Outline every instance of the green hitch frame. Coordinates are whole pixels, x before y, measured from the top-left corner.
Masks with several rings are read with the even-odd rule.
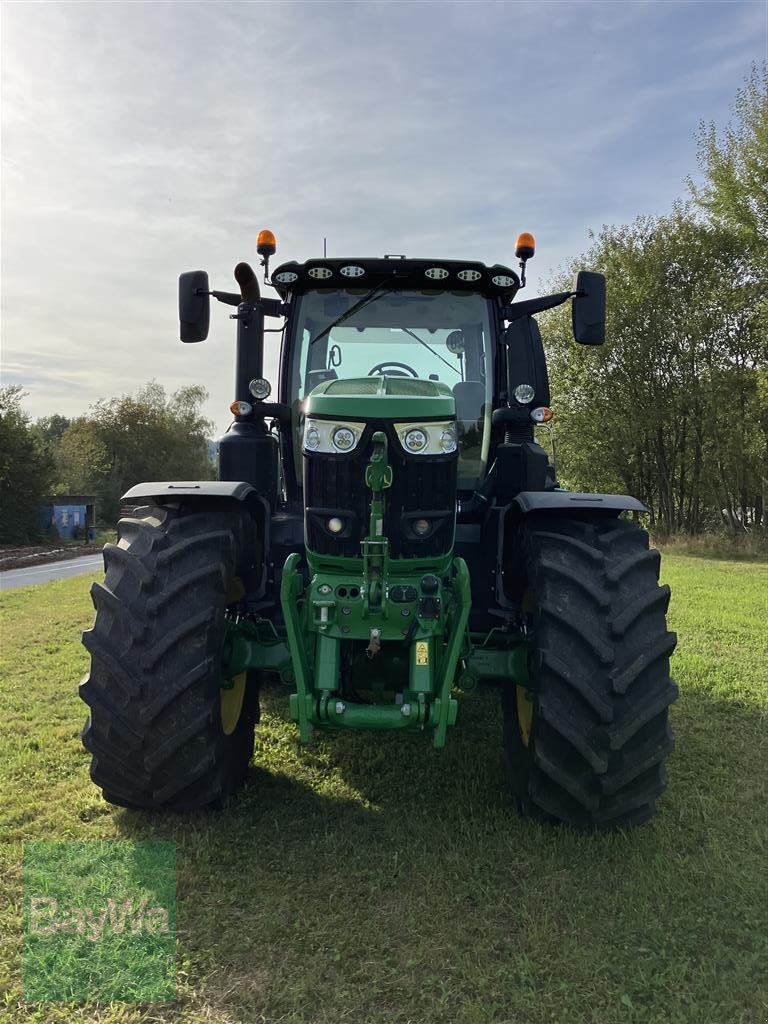
[[[311,695],[312,679],[307,650],[299,621],[298,604],[303,588],[303,581],[299,571],[300,555],[293,552],[286,561],[281,582],[281,602],[285,620],[288,644],[294,668],[296,692],[291,699],[291,710],[296,712],[294,716],[298,722],[300,741],[304,744],[310,743],[312,738],[312,704]]]
[[[320,588],[335,589],[325,581],[334,578],[323,572],[319,586],[316,578],[305,595],[303,588],[303,578],[299,570],[300,556],[292,553],[287,560],[283,571],[281,597],[288,644],[294,668],[296,689],[290,699],[292,717],[298,724],[301,743],[310,743],[314,727],[389,730],[432,731],[436,748],[445,746],[448,727],[455,723],[459,705],[451,695],[459,660],[467,642],[467,626],[471,603],[469,572],[463,559],[454,558],[452,584],[443,591],[450,607],[443,625],[448,626],[445,635],[439,631],[434,621],[416,622],[413,635],[408,641],[408,673],[401,704],[358,704],[345,700],[338,694],[340,645],[343,637],[336,619],[334,601],[322,600],[315,602],[330,610],[321,622],[313,616],[312,597]],[[402,620],[387,615],[388,603],[385,599],[381,611],[359,607],[355,615],[344,617],[344,627],[355,632],[350,638],[365,642],[374,628],[381,637],[382,653],[376,657],[386,657],[386,651],[402,651],[404,640],[399,628]],[[347,573],[335,576],[335,585],[351,583]]]
[[[465,640],[471,604],[471,593],[469,571],[463,558],[456,558],[454,562],[455,572],[453,587],[456,604],[456,615],[449,634],[448,647],[442,667],[442,678],[438,693],[433,704],[436,718],[434,746],[440,748],[445,746],[448,726],[455,723],[458,706],[450,695],[460,654]]]
[[[340,573],[316,573],[306,592],[300,554],[291,554],[284,565],[281,589],[286,634],[281,635],[270,621],[237,617],[229,621],[223,664],[224,688],[241,672],[256,668],[278,673],[284,682],[296,685],[290,697],[291,716],[298,724],[301,743],[311,743],[314,727],[337,730],[341,728],[432,732],[435,747],[445,746],[448,727],[456,723],[458,704],[451,694],[454,685],[468,690],[480,679],[532,688],[530,672],[530,638],[527,633],[498,628],[485,635],[467,632],[471,600],[469,572],[462,558],[455,558],[441,589],[446,608],[442,620],[426,620],[402,619],[403,607],[386,599],[386,576],[383,582],[384,602],[378,612],[363,608],[362,600],[346,604],[347,615],[340,614],[333,591],[361,582],[345,565]],[[379,671],[407,681],[397,703],[358,704],[339,695],[341,641],[340,620],[359,642],[369,637],[373,621],[385,654]],[[395,586],[413,585],[414,579],[397,563],[390,563],[397,568],[389,583]],[[357,664],[366,678],[368,663],[360,653]],[[401,622],[410,620],[409,637],[403,637]]]

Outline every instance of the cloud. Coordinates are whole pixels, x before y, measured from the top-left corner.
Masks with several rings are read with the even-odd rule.
[[[217,287],[233,288],[232,267],[240,258],[255,261],[254,236],[262,225],[277,231],[280,260],[318,255],[327,236],[331,255],[393,252],[508,262],[517,230],[534,230],[540,239],[531,286],[588,244],[587,229],[667,209],[695,167],[693,134],[700,118],[723,119],[751,60],[760,57],[757,4],[309,3],[174,3],[5,5],[3,43],[3,372],[27,386],[32,413],[77,412],[99,397],[130,391],[155,375],[170,389],[199,379],[211,390],[208,414],[225,426],[234,370],[234,331],[223,306],[213,311],[211,341],[182,348],[177,339],[175,280],[181,270],[206,267]]]

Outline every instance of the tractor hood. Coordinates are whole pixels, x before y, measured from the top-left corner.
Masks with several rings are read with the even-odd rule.
[[[307,416],[323,418],[366,420],[447,420],[455,418],[455,405],[452,390],[443,382],[381,375],[373,377],[355,378],[326,381],[314,388],[305,401],[304,411]]]

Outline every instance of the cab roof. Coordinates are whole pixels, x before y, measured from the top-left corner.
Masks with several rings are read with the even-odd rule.
[[[300,263],[294,261],[283,263],[272,272],[270,282],[284,299],[289,293],[302,293],[310,290],[348,288],[364,291],[388,284],[393,289],[406,289],[478,292],[489,297],[498,297],[509,303],[521,285],[516,271],[501,265],[487,266],[479,262],[450,260],[411,259],[397,256],[378,258],[319,258]]]

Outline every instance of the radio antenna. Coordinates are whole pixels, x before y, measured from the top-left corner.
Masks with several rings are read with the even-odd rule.
[[[323,243],[323,257],[326,258],[327,254],[327,240],[324,236]]]

